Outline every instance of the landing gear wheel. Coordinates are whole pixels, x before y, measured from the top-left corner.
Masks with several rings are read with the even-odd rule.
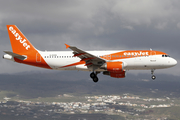
[[[93,80],[94,82],[98,82],[98,77],[94,77]]]
[[[152,77],[151,77],[154,81],[156,78],[156,76],[154,74],[155,69],[151,69],[151,71]]]
[[[94,77],[96,77],[96,75],[93,71],[90,75],[90,76],[93,80]]]
[[[90,75],[90,76],[93,80],[94,82],[98,82],[98,80],[99,80],[97,76],[93,71]]]
[[[151,77],[154,81],[156,78],[156,76],[154,75]]]

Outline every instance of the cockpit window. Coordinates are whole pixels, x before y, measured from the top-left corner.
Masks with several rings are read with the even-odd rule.
[[[162,57],[171,57],[168,55],[162,55]]]

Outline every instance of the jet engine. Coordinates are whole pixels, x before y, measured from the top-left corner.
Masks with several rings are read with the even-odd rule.
[[[126,72],[124,69],[127,65],[126,63],[122,62],[107,62],[101,66],[101,68],[106,70],[108,71],[104,71],[103,74],[106,75],[110,75],[111,77],[120,78],[124,78],[126,75],[125,71]]]

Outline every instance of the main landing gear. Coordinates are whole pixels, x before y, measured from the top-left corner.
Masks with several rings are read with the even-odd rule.
[[[154,74],[155,69],[152,69],[151,71],[152,77],[151,77],[154,81],[156,78],[156,76]]]
[[[98,82],[99,79],[98,79],[97,75],[99,72],[94,73],[93,71],[90,75],[90,76],[93,80],[94,82]]]

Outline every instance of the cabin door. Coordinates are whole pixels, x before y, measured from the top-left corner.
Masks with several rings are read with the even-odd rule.
[[[38,53],[36,53],[36,62],[41,62],[41,55]]]

